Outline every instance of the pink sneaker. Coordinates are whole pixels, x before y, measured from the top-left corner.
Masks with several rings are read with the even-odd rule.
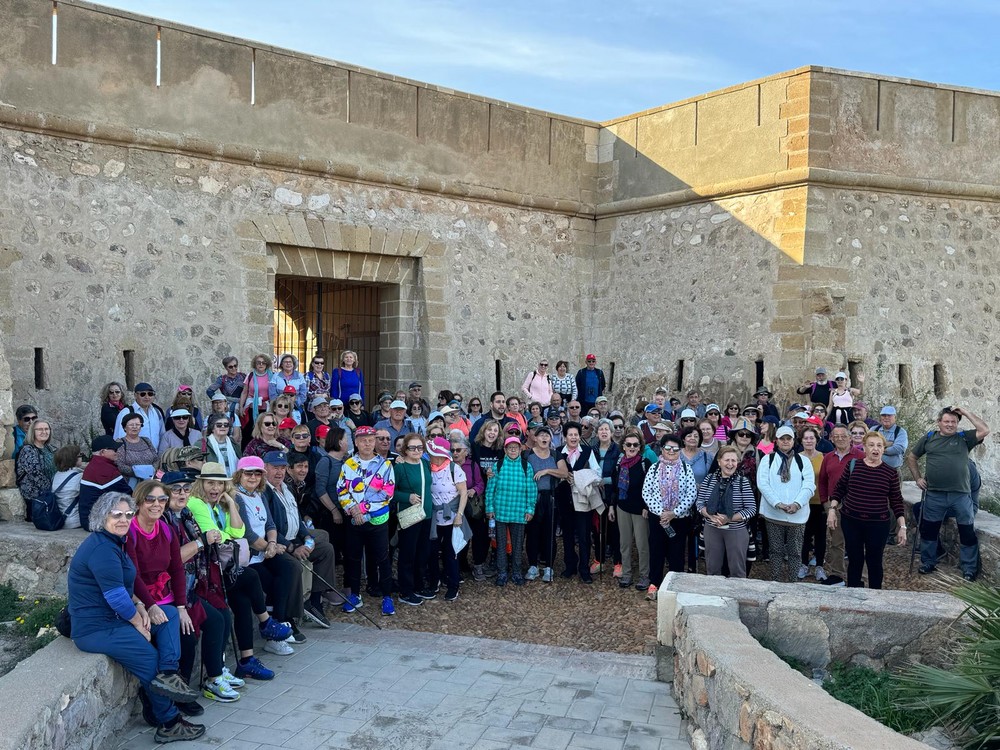
[[[658,587],[654,585],[650,585],[647,590],[646,596],[645,598],[649,601],[656,601],[657,595]]]
[[[603,570],[603,566],[600,562],[594,561],[590,567],[590,571],[591,575],[597,574]]]
[[[622,564],[618,563],[620,564],[615,564],[613,571],[613,577],[621,579],[622,575]]]

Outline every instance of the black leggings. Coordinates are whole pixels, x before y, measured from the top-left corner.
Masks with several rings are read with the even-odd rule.
[[[872,589],[881,589],[883,578],[883,554],[890,528],[890,521],[862,521],[851,518],[841,513],[841,521],[845,544],[845,551],[848,558],[847,587],[862,587],[862,569],[867,564],[868,576],[868,586]]]
[[[806,522],[801,556],[801,565],[809,565],[810,551],[815,552],[816,567],[824,566],[827,542],[827,515],[821,504],[811,504],[809,517]]]
[[[602,564],[606,562],[606,549],[610,545],[613,564],[621,564],[620,537],[617,521],[609,521],[607,509],[599,517],[599,524],[594,536],[595,559]]]
[[[252,651],[254,638],[254,623],[258,621],[256,615],[266,614],[266,602],[260,579],[254,567],[248,567],[243,569],[235,581],[230,583],[227,577],[226,584],[227,600],[233,612],[233,620],[238,646],[241,651]]]
[[[425,519],[404,529],[400,528],[398,532],[398,548],[397,571],[399,586],[399,592],[402,597],[407,597],[416,593],[424,588],[424,574],[430,542],[429,537],[432,519]]]
[[[277,555],[255,565],[262,589],[266,592],[272,607],[272,615],[280,622],[287,622],[290,616],[289,607],[291,593],[296,589],[296,583],[301,583],[301,569],[286,555]],[[297,589],[301,592],[301,584]],[[295,576],[300,576],[297,582]]]
[[[221,675],[224,663],[225,644],[232,626],[232,613],[228,608],[217,609],[203,599],[199,599],[206,614],[206,620],[200,625],[202,646],[202,659],[204,670],[210,679]],[[199,637],[193,633],[189,634],[181,633],[180,673],[186,682],[190,683]],[[198,683],[202,681],[198,674]]]
[[[553,565],[555,546],[554,524],[555,512],[555,503],[552,491],[545,490],[538,493],[534,514],[532,520],[526,524],[526,549],[528,560],[530,566],[538,566],[542,561],[547,568]]]

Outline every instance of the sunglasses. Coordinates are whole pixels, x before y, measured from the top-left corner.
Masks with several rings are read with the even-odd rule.
[[[548,367],[550,363],[544,362],[538,364],[541,367]]]
[[[155,396],[155,392],[151,391],[139,391],[135,393],[138,396]]]
[[[325,361],[323,360],[314,360],[313,363],[313,365],[325,365]]]
[[[214,428],[229,428],[231,423],[219,421],[215,423]]]
[[[148,505],[157,504],[163,503],[164,504],[169,501],[169,497],[165,495],[149,495],[144,498],[144,504]]]
[[[689,423],[694,423],[698,420],[694,419],[688,418],[684,418],[679,421],[682,423],[688,422]]]
[[[419,445],[411,445],[406,447],[407,452],[408,451],[421,451],[423,450],[423,446]]]
[[[669,446],[663,446],[661,449],[662,452],[671,453],[679,453],[681,449],[676,446],[671,445]]]
[[[115,520],[120,520],[124,519],[131,520],[135,515],[135,511],[127,511],[116,510],[109,512],[109,517]]]
[[[226,366],[226,369],[238,369],[238,364],[231,364]]]
[[[301,433],[299,434],[293,434],[290,436],[294,439],[308,439],[312,436],[308,433]]]
[[[184,420],[186,421],[190,419],[190,417],[186,416],[177,416],[173,417],[173,421]]]
[[[753,435],[750,433],[744,431],[736,432],[736,436],[745,438],[752,439]]]
[[[853,436],[863,436],[867,433],[863,432],[853,431],[850,434]]]
[[[120,394],[123,392],[119,389],[115,388],[116,389],[109,389],[108,392],[110,394]]]
[[[262,422],[262,426],[267,427],[273,427],[277,425],[277,423],[273,421],[264,421],[266,422]]]
[[[623,444],[625,448],[638,448],[640,444],[633,442],[627,442]]]
[[[335,406],[331,407],[332,412],[333,411],[343,411],[344,406]]]
[[[387,436],[384,437],[376,436],[375,440],[382,442],[388,442],[391,438]]]
[[[37,415],[28,415],[21,418],[21,421],[25,423],[29,423],[37,419]]]
[[[192,489],[192,485],[171,485],[171,494],[177,494],[190,493]]]
[[[351,400],[350,399],[349,404],[360,404],[363,402],[359,400]]]

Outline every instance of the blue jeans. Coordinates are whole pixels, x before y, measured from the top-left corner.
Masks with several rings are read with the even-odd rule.
[[[168,622],[151,626],[152,643],[148,642],[130,623],[123,621],[111,628],[94,632],[74,639],[75,644],[81,651],[106,655],[120,664],[130,673],[136,676],[147,693],[156,719],[161,724],[171,721],[179,712],[171,700],[147,690],[150,683],[160,672],[178,671],[180,652],[180,638],[178,612],[173,605],[161,605],[160,609],[168,616]]]
[[[959,565],[963,574],[978,575],[980,563],[978,540],[974,528],[974,513],[972,496],[968,493],[946,492],[927,490],[922,504],[920,523],[920,548],[921,564],[931,566],[936,565],[939,558],[938,540],[941,526],[945,518],[954,515],[958,528],[960,544],[959,553]]]

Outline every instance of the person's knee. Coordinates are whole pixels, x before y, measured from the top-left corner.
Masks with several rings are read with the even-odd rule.
[[[974,546],[978,544],[978,540],[974,525],[970,524],[958,524],[959,537],[961,545],[966,546]]]
[[[927,541],[935,541],[938,537],[942,521],[931,521],[926,519],[921,519],[919,530],[921,538]]]

